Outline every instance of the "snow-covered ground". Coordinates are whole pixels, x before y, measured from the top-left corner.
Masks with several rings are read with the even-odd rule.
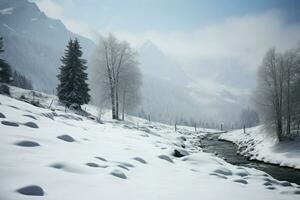
[[[223,134],[218,138],[232,142],[238,145],[240,154],[249,157],[249,159],[262,161],[268,163],[277,164],[281,166],[286,166],[295,168],[300,169],[300,138],[298,138],[294,141],[287,141],[279,143],[277,139],[266,132],[264,126],[259,126],[251,128],[247,128],[245,134],[243,129],[229,132]]]
[[[45,108],[37,107],[25,102],[1,95],[0,96],[0,199],[6,200],[27,199],[67,200],[98,199],[131,199],[136,200],[170,199],[174,200],[191,199],[203,199],[207,200],[220,199],[240,200],[255,199],[272,200],[287,199],[294,200],[300,197],[300,189],[298,185],[285,182],[277,181],[267,174],[252,168],[234,166],[211,154],[205,153],[197,145],[199,136],[215,130],[202,130],[196,134],[191,127],[179,127],[179,131],[174,132],[174,127],[165,124],[155,123],[128,116],[126,121],[122,122],[110,120],[110,112],[103,116],[103,124],[98,123],[93,119],[77,115],[68,110],[67,112],[55,101],[56,97],[42,94],[33,97],[29,91],[12,88],[12,95],[19,98],[23,93],[25,98],[31,98],[40,102]],[[95,107],[87,105],[85,110],[96,114]],[[178,149],[177,156],[181,154],[184,157],[174,157],[174,149]]]

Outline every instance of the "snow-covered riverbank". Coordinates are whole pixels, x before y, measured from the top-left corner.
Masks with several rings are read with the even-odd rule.
[[[71,112],[64,113],[64,108],[55,103],[51,103],[53,96],[42,95],[34,98],[39,100],[42,105],[49,107],[50,103],[52,109],[36,107],[32,105],[0,94],[0,195],[0,199],[10,200],[23,199],[71,200],[94,199],[141,199],[145,200],[162,199],[204,199],[208,200],[221,199],[239,200],[256,199],[270,200],[299,198],[300,190],[298,185],[276,180],[264,172],[251,168],[234,166],[211,154],[205,153],[197,145],[199,135],[211,130],[202,129],[203,133],[195,133],[191,127],[178,127],[180,131],[174,132],[174,127],[158,123],[149,123],[142,119],[130,117],[124,122],[110,120],[109,112],[103,117],[104,124],[100,124],[92,119],[77,115]],[[12,88],[12,92],[15,97],[22,94],[26,97],[31,97],[29,92]],[[86,111],[95,112],[95,107],[85,105]],[[178,149],[176,156],[173,152]]]
[[[277,139],[267,134],[265,128],[261,126],[251,128],[247,128],[245,134],[243,129],[229,132],[223,134],[218,138],[220,139],[232,142],[238,145],[240,154],[246,156],[250,159],[262,161],[268,163],[277,164],[281,166],[286,166],[295,168],[300,170],[300,137],[294,141],[287,141],[279,143]]]

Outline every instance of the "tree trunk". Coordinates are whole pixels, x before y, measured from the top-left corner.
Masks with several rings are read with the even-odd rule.
[[[115,109],[116,114],[114,115],[116,115],[116,119],[119,120],[119,103],[118,92],[118,88],[116,84],[115,92],[116,92],[115,96],[116,100],[116,111]]]
[[[115,110],[115,95],[113,79],[111,70],[108,59],[108,50],[106,46],[105,49],[105,53],[106,61],[106,65],[108,76],[110,88],[111,103],[112,109],[112,119],[116,119]]]
[[[115,92],[113,86],[111,86],[111,97],[112,111],[112,119],[116,119],[116,117],[115,112],[116,114],[115,109]]]
[[[287,84],[287,135],[290,135],[290,131],[291,119],[290,102],[290,70],[288,65]]]
[[[299,134],[300,122],[300,116],[298,116],[297,130],[296,134],[298,135]]]
[[[125,104],[126,106],[125,100],[126,92],[126,88],[123,93],[123,100],[122,113],[122,118],[123,122],[125,118]]]

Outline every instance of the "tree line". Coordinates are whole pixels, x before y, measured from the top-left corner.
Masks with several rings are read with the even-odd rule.
[[[130,46],[127,42],[118,40],[114,35],[110,34],[106,37],[101,37],[93,56],[91,66],[89,70],[89,78],[87,72],[86,60],[81,58],[82,54],[81,48],[78,39],[70,40],[66,48],[65,53],[61,60],[62,64],[58,75],[59,83],[57,87],[57,95],[60,101],[68,106],[72,104],[82,105],[88,103],[92,98],[92,103],[98,106],[99,110],[99,118],[105,108],[110,108],[112,111],[112,118],[117,120],[121,119],[124,120],[125,112],[133,108],[138,104],[140,96],[139,91],[141,83],[141,75],[138,67],[137,54]]]
[[[279,141],[282,141],[288,138],[291,139],[295,138],[300,132],[299,127],[300,129],[300,47],[292,49],[283,52],[279,52],[272,48],[266,53],[260,66],[257,73],[257,87],[253,97],[255,103],[256,109],[259,113],[265,125],[269,129],[274,130]]]
[[[0,83],[4,83],[19,87],[25,89],[27,89],[32,90],[33,88],[31,80],[24,75],[19,72],[15,70],[13,71],[10,65],[5,60],[0,58]],[[0,37],[0,54],[4,52],[4,46],[3,37]]]

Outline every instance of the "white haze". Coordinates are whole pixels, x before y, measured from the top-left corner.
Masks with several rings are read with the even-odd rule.
[[[80,22],[71,19],[66,17],[62,7],[50,0],[36,1],[41,9],[53,17],[60,18],[66,25],[71,30],[93,39],[98,38],[98,33],[105,35],[109,32],[114,33],[118,38],[128,41],[135,49],[140,49],[146,41],[150,41],[161,50],[165,57],[183,70],[188,78],[188,82],[182,83],[180,79],[171,80],[187,90],[181,93],[186,95],[189,100],[197,103],[197,109],[188,109],[187,113],[182,113],[183,109],[179,108],[180,104],[176,104],[178,111],[175,115],[183,115],[189,117],[199,117],[217,120],[218,121],[226,121],[229,112],[231,115],[229,121],[233,121],[237,119],[241,108],[250,106],[249,96],[255,87],[255,80],[256,70],[260,63],[265,52],[271,47],[275,47],[282,50],[294,47],[300,40],[300,27],[298,24],[288,23],[284,14],[277,10],[270,10],[266,12],[230,17],[216,23],[188,32],[181,31],[165,32],[154,30],[149,30],[142,32],[132,32],[124,30],[117,30],[109,27],[93,28]],[[164,91],[154,91],[158,94]],[[193,110],[198,113],[190,113]],[[158,59],[154,57],[151,59]]]

